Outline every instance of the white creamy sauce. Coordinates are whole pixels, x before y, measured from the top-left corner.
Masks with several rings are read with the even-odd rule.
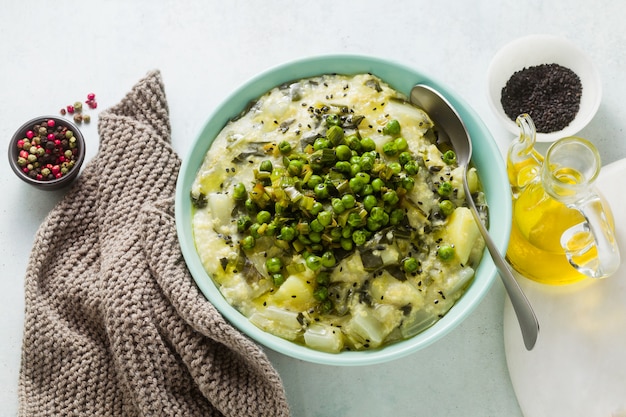
[[[374,348],[418,334],[439,320],[453,305],[470,282],[483,251],[484,243],[464,201],[459,170],[455,164],[444,161],[444,149],[437,148],[432,121],[424,112],[408,104],[404,96],[369,73],[354,76],[326,75],[299,81],[272,89],[236,120],[229,122],[215,139],[198,173],[191,192],[192,199],[199,203],[193,214],[194,240],[203,265],[229,303],[265,331],[319,350],[333,352]],[[249,195],[259,181],[259,166],[264,161],[271,161],[274,171],[298,155],[310,156],[314,151],[312,138],[326,136],[329,115],[338,115],[346,138],[353,135],[373,139],[378,157],[375,170],[398,162],[399,156],[385,156],[383,146],[398,137],[406,139],[407,150],[419,167],[417,174],[395,173],[387,182],[397,184],[402,178],[413,177],[413,185],[397,188],[400,200],[396,207],[404,213],[400,228],[389,224],[368,232],[367,243],[342,249],[340,241],[353,239],[347,231],[345,237],[338,237],[340,225],[334,223],[315,235],[319,244],[307,228],[316,217],[303,208],[300,223],[308,223],[301,243],[280,240],[278,233],[265,232],[266,222],[252,249],[242,249],[243,237],[252,233],[238,231],[238,220],[247,214],[255,223],[256,213],[263,209],[277,219],[273,200],[267,207],[249,211],[245,202],[234,197],[234,187],[241,182]],[[311,269],[306,259],[322,245],[336,256],[334,265]],[[303,203],[299,195],[286,197],[276,178],[270,182],[268,171],[264,191],[296,206]],[[325,211],[332,211],[331,199],[318,198],[304,180],[290,190],[322,203]],[[357,202],[348,211],[370,216],[363,203],[366,192],[353,193]],[[476,170],[469,171],[470,185],[478,200],[484,202]],[[279,258],[282,263],[279,282],[264,263],[269,258]],[[392,120],[399,121],[401,133],[390,134],[383,129]],[[437,189],[443,181],[454,188],[450,195],[441,197]],[[451,202],[452,211],[443,214],[440,204],[443,199]],[[406,258],[417,260],[415,269],[403,269]],[[293,150],[284,156],[278,149],[285,141]],[[438,249],[445,245],[453,250],[444,260]],[[343,181],[334,169],[325,168],[336,180],[337,185]],[[345,173],[344,187],[353,174]],[[340,184],[337,199],[346,190]],[[370,172],[370,184],[378,174]],[[383,208],[380,194],[374,193]],[[363,225],[349,229],[368,229]]]

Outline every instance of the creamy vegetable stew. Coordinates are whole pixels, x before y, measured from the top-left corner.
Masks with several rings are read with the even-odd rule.
[[[371,349],[414,336],[437,322],[457,301],[471,281],[485,245],[465,201],[460,170],[453,150],[446,144],[437,142],[437,128],[426,113],[410,104],[403,95],[372,74],[348,76],[329,74],[287,83],[270,90],[224,127],[211,145],[190,192],[194,209],[193,220],[194,240],[203,265],[227,301],[258,327],[277,336],[326,352]],[[469,185],[486,223],[487,209],[476,169],[468,170]]]

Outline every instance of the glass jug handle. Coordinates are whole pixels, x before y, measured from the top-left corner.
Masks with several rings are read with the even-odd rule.
[[[580,272],[594,278],[607,277],[616,271],[620,264],[620,255],[611,220],[610,210],[593,188],[593,184],[599,173],[601,165],[599,155],[592,143],[582,138],[568,137],[556,141],[548,150],[541,173],[543,185],[548,194],[568,207],[579,211],[586,220],[566,230],[561,237],[561,243],[570,264]]]

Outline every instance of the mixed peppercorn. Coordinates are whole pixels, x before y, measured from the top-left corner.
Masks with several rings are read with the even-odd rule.
[[[67,174],[75,165],[79,150],[78,143],[73,131],[66,126],[59,124],[53,119],[49,119],[36,124],[26,131],[24,138],[18,140],[16,145],[19,150],[17,160],[17,164],[25,174],[34,179],[41,181],[48,181],[58,179]]]

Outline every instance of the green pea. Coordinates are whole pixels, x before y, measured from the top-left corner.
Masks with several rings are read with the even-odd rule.
[[[409,161],[404,165],[404,169],[406,173],[410,175],[414,175],[418,173],[419,169],[419,167],[415,161]]]
[[[333,252],[331,251],[327,251],[322,254],[321,259],[321,265],[327,268],[332,268],[336,263],[336,259]]]
[[[272,279],[275,286],[279,286],[283,284],[285,280],[284,275],[281,273],[277,273],[272,275]]]
[[[374,192],[379,193],[380,193],[383,188],[385,185],[385,184],[383,180],[379,178],[376,178],[371,182]]]
[[[325,228],[325,226],[321,224],[321,222],[317,219],[313,219],[310,224],[310,229],[315,232],[322,232]]]
[[[364,184],[366,184],[370,182],[371,176],[368,174],[364,172],[360,172],[355,175],[355,178],[358,178],[362,180]]]
[[[330,282],[330,275],[328,272],[322,271],[323,272],[319,272],[316,276],[316,283],[320,285],[321,286],[327,286]]]
[[[368,195],[364,197],[362,202],[363,204],[364,209],[369,212],[373,209],[372,208],[377,206],[378,202],[375,196],[371,195]]]
[[[374,193],[374,189],[372,185],[370,184],[365,184],[360,194],[363,196],[371,195]]]
[[[237,221],[237,228],[239,232],[243,232],[247,230],[250,226],[252,223],[251,218],[247,215],[242,215]]]
[[[252,199],[248,198],[247,198],[244,204],[246,209],[248,213],[256,213],[258,210],[258,208],[256,204]]]
[[[352,212],[348,215],[347,224],[354,228],[360,227],[362,225],[363,221],[363,220],[359,214],[360,213],[354,212]]]
[[[437,190],[437,193],[441,196],[445,197],[451,195],[452,191],[453,191],[453,187],[451,183],[447,181],[445,181],[440,184]]]
[[[446,216],[447,216],[451,215],[454,211],[455,209],[455,205],[452,201],[448,200],[442,200],[439,204],[439,208],[442,213]]]
[[[368,137],[361,139],[361,146],[363,150],[363,151],[367,152],[368,151],[374,151],[376,148],[376,144],[374,140]]]
[[[369,218],[370,218],[375,221],[382,221],[384,217],[384,210],[382,207],[376,206],[371,209]]]
[[[283,226],[278,237],[278,239],[288,241],[293,241],[296,237],[296,232],[294,228],[289,226]]]
[[[452,150],[448,150],[443,154],[442,158],[445,163],[449,165],[456,163],[456,155],[454,151]]]
[[[311,209],[309,211],[311,215],[316,216],[323,210],[323,206],[322,203],[316,201],[313,205]]]
[[[402,171],[402,167],[400,163],[396,162],[391,162],[387,165],[390,170],[391,170],[392,174],[396,175],[401,173],[400,172]]]
[[[392,141],[385,144],[384,143],[383,149],[383,153],[388,156],[394,156],[398,153],[398,149],[396,143]]]
[[[408,191],[412,190],[414,188],[415,184],[415,179],[412,177],[404,177],[401,182],[402,188],[403,188]]]
[[[282,141],[278,144],[278,148],[282,155],[283,154],[287,154],[291,152],[292,151],[292,147],[290,143],[286,141]]]
[[[399,198],[395,190],[389,190],[383,194],[382,199],[385,203],[391,206],[395,206],[399,201]]]
[[[241,246],[244,250],[248,250],[253,249],[256,243],[256,239],[252,236],[248,235],[249,236],[244,237],[241,242]]]
[[[242,183],[237,183],[233,188],[233,198],[236,200],[243,200],[248,197],[247,196],[247,191],[245,185]]]
[[[267,172],[272,172],[273,168],[273,165],[271,161],[269,160],[265,160],[261,162],[260,167],[260,171]]]
[[[349,161],[352,155],[352,150],[346,145],[340,145],[335,148],[335,154],[337,159],[341,161]]]
[[[293,176],[299,176],[302,172],[303,167],[304,165],[302,161],[295,159],[290,161],[288,166],[287,169],[289,174]]]
[[[260,230],[259,229],[261,225],[258,223],[253,223],[249,228],[248,230],[251,236],[252,236],[256,239],[260,238],[261,236],[258,230]]]
[[[313,231],[308,234],[308,236],[309,240],[313,243],[320,243],[322,239],[322,236],[320,232]]]
[[[335,165],[335,170],[342,173],[346,174],[350,174],[351,172],[351,166],[349,162],[344,160],[344,161],[339,160]]]
[[[400,133],[401,129],[401,127],[399,121],[395,119],[391,119],[387,123],[383,128],[383,133],[387,135],[396,135]]]
[[[330,142],[327,138],[321,137],[322,138],[317,138],[314,142],[313,146],[314,150],[316,150],[327,149],[331,147],[331,143]]]
[[[413,158],[410,152],[406,151],[399,153],[398,159],[399,163],[403,166],[412,161],[413,161]]]
[[[340,242],[341,248],[347,251],[351,251],[353,249],[353,245],[354,243],[352,239],[348,238],[341,238]]]
[[[311,270],[315,271],[321,268],[322,264],[322,261],[320,257],[315,255],[309,255],[306,259],[306,264]]]
[[[415,258],[411,257],[406,257],[408,258],[403,259],[402,264],[404,271],[408,273],[412,273],[417,271],[419,267],[419,263]]]
[[[374,165],[374,159],[369,156],[365,156],[365,157],[360,158],[359,167],[360,165],[361,170],[369,172],[370,171],[371,171]]]
[[[455,250],[453,245],[445,244],[440,246],[437,253],[440,259],[444,260],[445,261],[449,260],[453,258],[455,254]]]
[[[341,229],[341,237],[346,238],[347,238],[351,237],[353,233],[353,229],[351,226],[347,225]]]
[[[355,198],[352,194],[344,194],[341,198],[343,205],[346,209],[350,209],[354,207],[356,203],[356,199]]]
[[[333,218],[332,214],[328,211],[321,211],[317,216],[316,220],[318,220],[322,226],[327,227],[325,226],[329,226],[332,222]]]
[[[331,201],[331,206],[333,210],[336,214],[340,214],[344,212],[346,209],[341,199],[337,198],[333,198]]]
[[[408,148],[408,144],[405,138],[401,137],[399,137],[394,140],[394,144],[396,145],[398,152],[402,152],[407,150]]]
[[[358,193],[362,191],[366,183],[363,179],[355,176],[349,180],[349,186],[351,190],[355,193]]]
[[[256,218],[258,223],[262,224],[264,223],[268,223],[271,221],[272,217],[271,213],[269,211],[263,210],[258,212]]]
[[[398,208],[391,211],[389,215],[389,221],[391,225],[395,226],[401,224],[405,217],[405,213],[404,210]]]
[[[339,124],[340,122],[340,117],[336,114],[328,114],[326,117],[326,125],[329,126],[335,126]]]
[[[283,267],[282,262],[279,257],[270,257],[265,261],[265,265],[268,272],[268,273],[272,274],[279,273]]]
[[[365,231],[361,230],[358,230],[353,233],[352,238],[353,242],[358,246],[361,246],[365,244],[367,240],[367,235]]]
[[[314,189],[317,185],[323,183],[323,178],[320,176],[316,174],[313,174],[309,179],[306,184],[310,189]]]
[[[318,198],[323,199],[328,198],[330,194],[329,189],[326,183],[321,183],[317,185],[316,185],[314,189],[315,194]]]
[[[319,301],[323,301],[327,300],[328,296],[328,288],[324,286],[319,286],[314,290],[313,295],[315,299]]]
[[[373,232],[377,231],[378,230],[382,227],[382,220],[378,221],[371,217],[368,217],[366,221],[366,225],[367,229]]]
[[[354,151],[358,152],[362,151],[362,146],[361,141],[358,137],[357,135],[349,135],[351,136],[347,137],[345,141],[349,148]]]

